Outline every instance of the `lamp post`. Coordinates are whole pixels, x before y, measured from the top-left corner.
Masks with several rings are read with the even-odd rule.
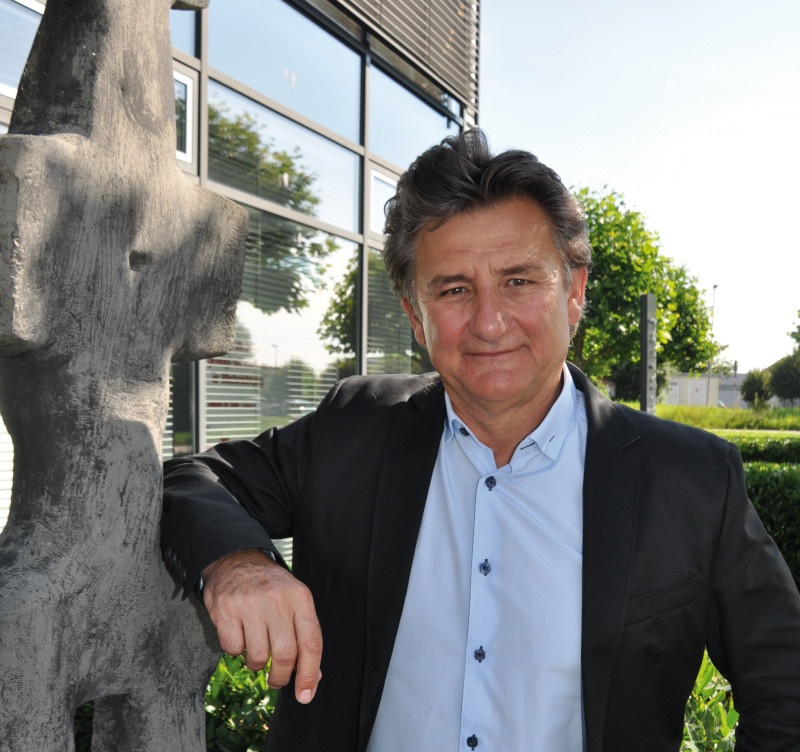
[[[712,288],[712,301],[710,317],[710,332],[713,343],[714,320],[716,291],[719,284],[714,284]],[[708,389],[707,398],[707,405],[712,406],[711,399],[712,363],[711,358],[708,365],[707,380]]]

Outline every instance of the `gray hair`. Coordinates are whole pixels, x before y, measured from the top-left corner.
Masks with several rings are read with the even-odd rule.
[[[420,155],[400,178],[396,193],[386,204],[385,242],[383,257],[395,294],[409,301],[416,309],[414,278],[416,239],[421,229],[433,223],[440,224],[458,214],[494,205],[508,199],[526,197],[532,199],[545,213],[551,224],[554,244],[561,256],[567,289],[571,281],[573,270],[582,267],[591,268],[591,252],[584,213],[578,201],[564,185],[558,175],[527,151],[509,150],[495,156],[490,151],[487,139],[482,130],[474,128],[458,136],[449,137]]]

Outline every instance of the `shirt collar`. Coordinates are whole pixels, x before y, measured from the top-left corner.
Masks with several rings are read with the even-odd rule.
[[[514,454],[536,445],[544,455],[553,461],[557,459],[570,430],[575,423],[578,403],[575,383],[565,364],[562,368],[562,390],[540,425],[521,441]],[[456,430],[463,435],[472,435],[472,432],[454,411],[449,395],[445,389],[446,418],[443,437],[446,443],[454,439]]]

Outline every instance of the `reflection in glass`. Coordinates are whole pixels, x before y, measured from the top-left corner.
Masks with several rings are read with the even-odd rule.
[[[352,372],[354,353],[345,349],[332,355],[321,342],[318,331],[329,308],[334,290],[357,256],[356,244],[251,208],[242,294],[237,310],[236,342],[229,354],[208,361],[206,372],[207,443],[229,439],[255,436],[269,426],[283,425],[313,409],[337,379]]]
[[[393,293],[379,250],[370,249],[368,255],[367,365],[366,370],[367,374],[386,373],[420,373],[433,370],[425,350],[415,342],[410,325],[397,298]],[[357,352],[360,320],[357,303],[361,272],[357,258],[352,258],[344,275],[334,287],[330,302],[318,333],[325,342],[326,349],[333,354]]]
[[[394,194],[396,190],[396,182],[387,177],[376,172],[372,172],[370,208],[370,230],[378,234],[382,234],[385,221],[385,215],[384,208],[386,203]]]
[[[227,0],[210,4],[209,61],[212,66],[297,112],[303,114],[351,141],[360,142],[359,122],[361,81],[360,74],[360,56],[320,27],[281,0]]]
[[[449,135],[457,135],[459,131],[457,123],[436,111],[407,89],[374,66],[370,70],[370,103],[369,107],[370,149],[404,169],[423,151]]]
[[[196,22],[198,15],[198,11],[174,10],[170,10],[170,24],[171,40],[172,46],[192,56],[197,57],[196,42]]]
[[[193,408],[194,378],[195,369],[194,363],[188,362],[172,363],[170,375],[170,403],[167,420],[163,451],[163,458],[167,459],[173,456],[182,456],[192,453],[194,446],[193,436],[194,424]]]
[[[416,342],[409,322],[398,299],[392,291],[390,281],[384,266],[380,251],[371,247],[369,254],[367,324],[368,329],[367,356],[367,374],[388,373],[423,373],[433,370],[426,350]]]
[[[0,0],[0,26],[3,30],[3,42],[0,46],[0,94],[15,99],[19,81],[41,18],[42,6],[39,12],[10,0]]]
[[[357,196],[360,159],[357,155],[237,93],[215,82],[209,82],[209,174],[210,178],[352,231],[357,229]]]
[[[190,119],[192,112],[192,107],[190,95],[191,91],[191,80],[187,77],[173,70],[174,82],[175,116],[176,126],[176,149],[177,157],[183,161],[192,162],[191,132],[192,126]]]

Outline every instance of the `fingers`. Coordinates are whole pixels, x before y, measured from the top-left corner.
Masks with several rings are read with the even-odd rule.
[[[232,655],[245,654],[247,666],[253,670],[263,669],[271,659],[268,684],[276,688],[286,686],[295,672],[295,694],[298,701],[305,704],[314,698],[321,676],[322,636],[310,591],[287,571],[260,551],[243,551],[224,557],[202,572],[205,583],[203,594],[206,607],[217,630],[222,649]]]
[[[322,675],[320,669],[322,650],[322,637],[318,622],[314,619],[300,618],[295,622],[298,647],[298,657],[296,665],[295,688],[295,696],[299,703],[307,704],[312,700],[315,694]]]

